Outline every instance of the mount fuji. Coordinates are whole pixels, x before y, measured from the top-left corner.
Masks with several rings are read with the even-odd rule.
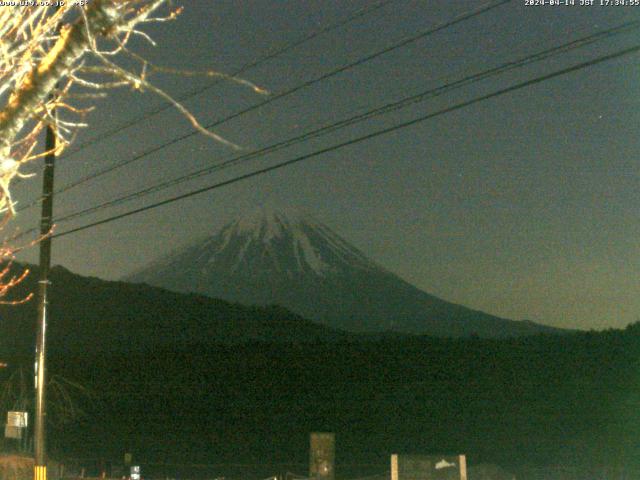
[[[238,303],[254,305],[280,305],[302,316],[338,329],[354,332],[391,332],[452,337],[475,335],[486,337],[518,336],[545,332],[552,333],[559,330],[530,322],[507,320],[445,301],[420,290],[371,260],[324,224],[307,215],[294,211],[282,211],[264,208],[224,226],[217,234],[166,257],[127,278],[128,282],[143,283],[185,293],[197,293]]]

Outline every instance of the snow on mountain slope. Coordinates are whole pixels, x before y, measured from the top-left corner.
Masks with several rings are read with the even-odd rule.
[[[280,272],[290,277],[302,275],[314,275],[320,277],[338,273],[349,269],[368,270],[382,269],[368,259],[359,251],[324,225],[309,216],[303,216],[296,211],[281,212],[268,209],[260,209],[223,227],[219,233],[205,240],[163,259],[134,276],[137,277],[156,274],[161,271],[169,274],[185,268],[193,272],[193,265],[197,265],[201,276],[217,270],[222,266],[230,272],[239,272],[245,269],[253,275],[259,275],[263,273]]]
[[[416,288],[374,262],[318,220],[294,210],[283,211],[263,208],[232,222],[210,237],[162,259],[128,278],[131,282],[143,282],[181,292],[195,292],[240,303],[262,305],[279,304],[305,317],[344,330],[377,332],[393,330],[401,332],[445,336],[462,336],[474,333],[483,336],[502,336],[528,334],[552,329],[531,323],[506,320],[444,301]]]

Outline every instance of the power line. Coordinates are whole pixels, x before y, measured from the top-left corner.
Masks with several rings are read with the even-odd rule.
[[[250,178],[257,176],[312,158],[383,135],[406,128],[439,116],[468,107],[486,100],[493,98],[564,75],[640,51],[640,44],[632,47],[603,56],[532,79],[499,90],[470,100],[458,103],[450,107],[380,130],[288,160],[223,181],[202,188],[142,207],[135,209],[53,235],[53,239],[75,233],[165,205],[232,184]]]
[[[382,0],[376,4],[365,7],[344,19],[335,23],[328,25],[297,40],[281,47],[240,67],[228,76],[236,77],[258,66],[322,35],[345,25],[374,12],[396,0]],[[68,158],[91,146],[110,138],[136,124],[174,107],[172,103],[165,102],[157,108],[135,118],[100,135],[88,140],[77,146],[73,147],[62,156],[59,160]],[[54,194],[59,194],[118,168],[120,165],[116,164],[114,168],[109,167],[84,177],[55,191]],[[177,101],[182,102],[203,93],[224,81],[217,79],[209,84],[177,98]],[[37,199],[16,210],[19,212],[31,208],[42,199]],[[141,154],[145,156],[156,150],[154,150]]]
[[[348,64],[344,65],[273,96],[266,100],[205,126],[208,129],[212,128],[280,99],[353,68],[393,51],[403,47],[462,22],[488,12],[514,0],[498,0],[466,12],[427,30],[384,48]],[[197,129],[155,147],[149,149],[131,158],[112,165],[64,186],[53,193],[62,193],[103,175],[135,162],[151,154],[198,134]],[[23,211],[38,203],[38,199],[17,210]]]
[[[213,166],[179,177],[98,205],[69,214],[56,219],[57,223],[63,222],[131,200],[142,197],[169,187],[225,168],[241,161],[268,154],[299,142],[325,134],[366,119],[405,107],[417,102],[443,94],[449,91],[509,70],[521,67],[543,59],[594,43],[596,41],[638,28],[640,21],[631,21],[575,40],[504,64],[466,77],[457,81],[392,103],[326,126],[229,160]],[[30,233],[32,229],[23,232],[20,237]]]
[[[308,132],[228,160],[216,165],[210,166],[168,181],[164,181],[152,186],[91,207],[62,216],[56,219],[57,223],[66,221],[76,218],[135,199],[140,198],[178,184],[218,171],[236,164],[269,154],[295,144],[333,132],[337,130],[371,118],[404,108],[427,99],[442,95],[451,91],[502,73],[553,57],[621,33],[625,33],[640,27],[640,21],[630,21],[617,26],[588,35],[564,44],[541,51],[465,77],[454,82],[419,93],[351,117],[338,122],[327,125]]]
[[[356,20],[372,13],[384,7],[395,0],[384,0],[375,4],[367,6],[359,10],[342,20],[335,22],[290,43],[288,43],[250,62],[245,64],[230,74],[230,77],[236,77],[260,65],[300,46],[324,34],[348,24]],[[89,147],[95,144],[112,137],[138,123],[165,111],[173,107],[173,103],[165,102],[159,106],[159,107],[120,125],[100,135],[86,141],[68,151],[62,158],[68,158]],[[209,84],[176,98],[180,103],[205,92],[222,82],[221,78],[209,83]]]

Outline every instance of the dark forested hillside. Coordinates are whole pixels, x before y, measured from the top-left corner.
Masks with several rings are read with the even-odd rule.
[[[203,343],[233,343],[257,340],[280,342],[285,341],[335,340],[349,338],[351,335],[314,323],[277,306],[249,307],[193,294],[181,294],[150,286],[106,281],[96,278],[79,276],[61,267],[54,267],[51,272],[50,319],[48,330],[48,340],[51,352],[63,354],[78,351],[96,351],[121,355],[130,352],[153,350],[164,347],[177,348]],[[32,352],[35,339],[36,299],[21,305],[0,305],[0,355]],[[11,299],[19,299],[37,290],[37,271],[34,269],[23,284],[11,291]]]
[[[640,337],[637,326],[623,331],[573,334],[559,337],[545,336],[508,340],[451,340],[423,339],[321,343],[249,343],[242,345],[178,349],[166,348],[124,355],[84,354],[54,356],[51,368],[91,387],[97,396],[87,407],[88,416],[80,425],[58,435],[57,447],[75,454],[117,456],[129,448],[145,459],[201,462],[306,461],[308,432],[316,429],[336,431],[339,462],[385,462],[391,452],[467,452],[471,462],[488,461],[504,465],[541,464],[601,465],[637,463],[640,428]]]
[[[204,297],[172,293],[158,288],[79,277],[59,267],[52,272],[53,281],[67,288],[55,290],[51,298],[49,372],[78,382],[92,390],[92,397],[78,400],[87,415],[72,425],[51,429],[48,442],[55,455],[121,458],[123,451],[133,451],[139,459],[164,462],[306,462],[309,431],[330,430],[336,433],[338,462],[387,463],[390,452],[467,453],[471,462],[492,462],[507,466],[559,464],[572,465],[635,465],[640,457],[640,325],[621,331],[585,332],[506,339],[443,339],[402,336],[356,336],[319,326],[278,307],[250,308]],[[21,365],[32,372],[35,304],[0,308],[0,359],[10,366],[0,370],[0,381]]]

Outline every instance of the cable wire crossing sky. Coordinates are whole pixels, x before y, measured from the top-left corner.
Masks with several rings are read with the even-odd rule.
[[[179,248],[213,234],[236,217],[267,203],[299,208],[312,213],[378,263],[429,294],[478,310],[510,319],[528,319],[551,326],[587,329],[620,328],[636,320],[640,305],[639,142],[640,82],[638,34],[640,7],[610,7],[571,1],[560,7],[529,5],[527,1],[465,2],[433,1],[239,2],[189,2],[175,22],[160,24],[149,32],[158,46],[139,42],[138,51],[153,64],[177,70],[223,72],[270,92],[266,97],[241,83],[201,76],[153,75],[150,80],[182,102],[204,126],[243,148],[239,153],[196,132],[182,115],[151,94],[134,91],[113,92],[87,119],[90,125],[57,165],[53,262],[80,274],[116,280]],[[38,225],[39,182],[27,180],[16,185],[19,231],[28,231]],[[26,250],[23,259],[34,262],[36,251]]]

